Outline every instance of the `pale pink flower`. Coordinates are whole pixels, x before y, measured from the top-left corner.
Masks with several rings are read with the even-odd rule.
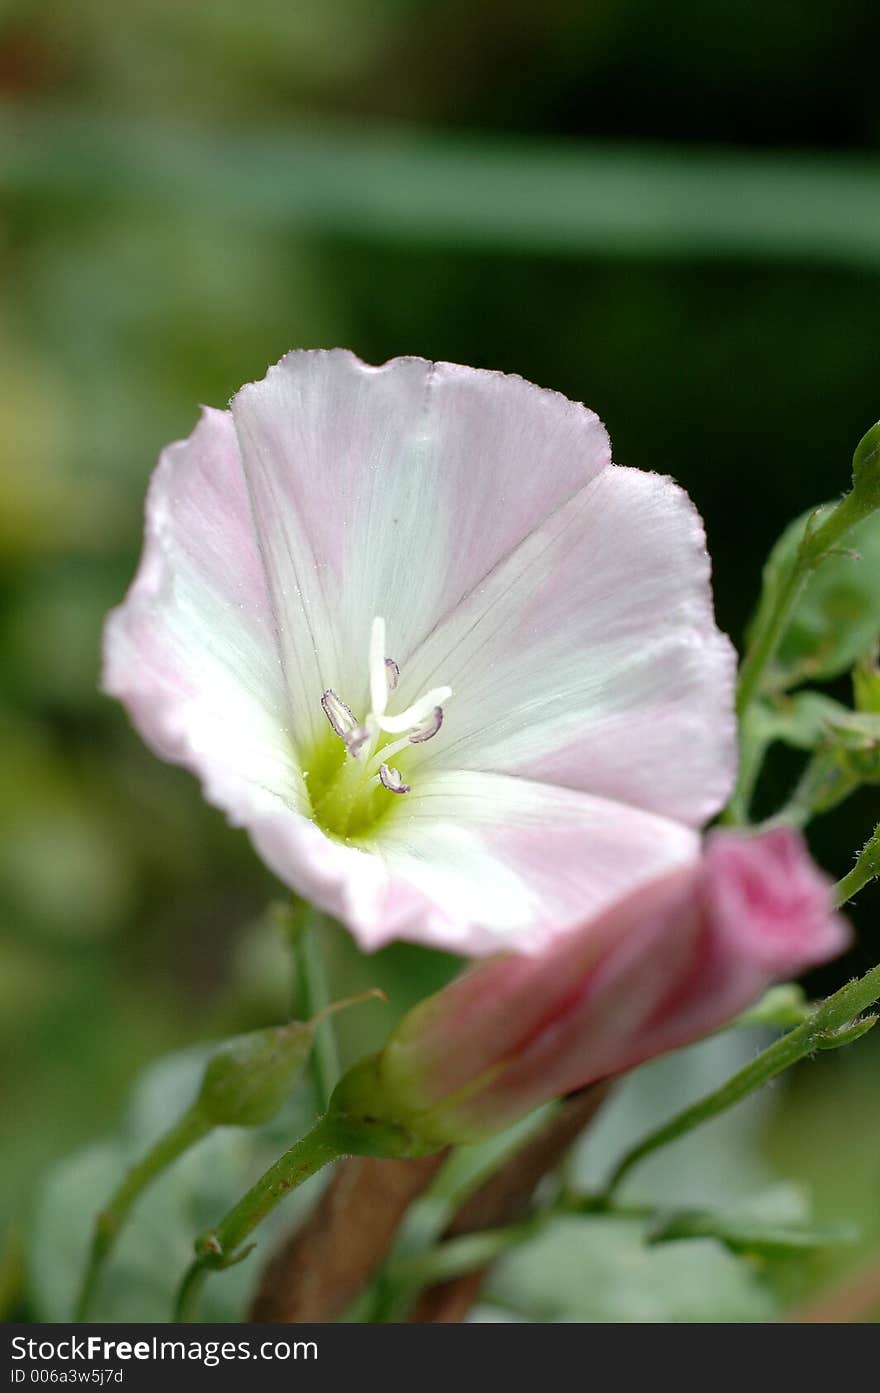
[[[512,376],[404,357],[372,369],[347,352],[295,352],[235,396],[228,412],[206,409],[191,438],[165,450],[149,490],[145,552],[127,599],[107,622],[104,681],[155,751],[199,775],[207,798],[248,830],[260,854],[287,884],[347,923],[367,949],[399,936],[474,955],[506,947],[535,952],[560,929],[697,855],[697,831],[727,799],[735,764],[732,648],[714,625],[703,527],[685,492],[667,478],[611,464],[607,433],[592,411]]]
[[[364,1083],[371,1116],[404,1124],[430,1143],[467,1142],[504,1127],[545,1101],[573,1091],[706,1035],[744,1009],[774,980],[790,977],[841,952],[850,938],[847,922],[832,911],[828,879],[812,863],[798,832],[782,828],[756,836],[721,831],[711,834],[702,860],[645,884],[537,955],[501,957],[475,967],[413,1009],[397,1027],[379,1058],[343,1082],[336,1102],[356,1113]]]

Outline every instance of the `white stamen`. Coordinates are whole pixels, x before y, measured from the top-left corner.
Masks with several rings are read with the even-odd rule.
[[[426,742],[435,736],[442,726],[444,717],[442,705],[453,693],[449,686],[432,689],[398,715],[386,715],[389,696],[397,689],[400,675],[398,663],[385,656],[386,626],[383,618],[377,616],[372,622],[369,651],[369,683],[371,707],[362,721],[358,721],[349,707],[332,689],[327,689],[321,699],[323,709],[334,731],[344,742],[347,754],[362,762],[362,781],[374,779],[390,792],[402,794],[411,792],[399,770],[389,765],[388,760],[411,745]],[[380,733],[399,737],[377,750]]]
[[[431,739],[439,730],[443,721],[443,710],[438,705],[416,730],[409,732],[385,746],[373,757],[374,761],[387,761],[413,743],[422,743]],[[351,742],[357,739],[357,731],[345,739],[347,744],[351,750]]]
[[[387,790],[399,794],[405,794],[411,791],[410,786],[404,783],[400,772],[396,769],[390,768],[386,763],[382,763],[379,772],[379,780]]]
[[[443,720],[443,708],[437,704],[433,710],[410,734],[408,738],[410,743],[423,743],[433,738],[441,728]]]
[[[400,714],[395,716],[386,716],[374,710],[380,729],[390,734],[400,734],[410,730],[419,725],[432,712],[452,695],[452,689],[447,686],[431,690]]]
[[[344,739],[349,734],[356,729],[358,724],[350,708],[336,694],[332,689],[327,689],[323,694],[321,700],[322,707],[335,733]]]
[[[388,672],[385,659],[386,643],[386,628],[384,619],[378,616],[373,619],[371,633],[369,655],[369,670],[371,709],[376,718],[383,716],[386,709],[389,692]]]
[[[410,744],[409,734],[382,747],[372,758],[371,763],[375,766],[376,762],[386,762],[402,750],[407,749]]]

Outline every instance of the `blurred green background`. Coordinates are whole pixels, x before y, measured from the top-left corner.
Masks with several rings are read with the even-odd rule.
[[[422,0],[131,0],[112,9],[98,0],[0,3],[0,674],[0,1126],[0,1300],[22,1311],[17,1254],[40,1178],[53,1160],[112,1125],[137,1072],[159,1053],[277,1017],[285,1008],[278,946],[263,911],[278,887],[184,773],[156,762],[97,688],[101,618],[125,591],[139,552],[144,487],[160,447],[192,429],[199,401],[219,405],[291,346],[349,346],[370,362],[408,352],[515,371],[591,404],[610,427],[617,461],[674,474],[688,489],[707,520],[720,622],[738,641],[756,595],[761,561],[789,517],[846,487],[852,446],[880,413],[880,96],[875,79],[880,14],[871,0],[645,5],[643,0],[433,2]],[[751,1143],[765,1168],[813,1185],[820,1215],[857,1218],[880,1244],[879,1054],[871,1042],[830,1057],[777,1088]],[[815,853],[838,876],[877,818],[877,799],[866,792],[811,829]],[[880,953],[877,888],[859,900],[859,948],[812,986],[829,987]],[[407,994],[432,970],[405,948],[385,955],[375,971]],[[858,1248],[814,1264],[812,1281],[862,1257]],[[781,758],[770,775],[780,793],[792,771]]]

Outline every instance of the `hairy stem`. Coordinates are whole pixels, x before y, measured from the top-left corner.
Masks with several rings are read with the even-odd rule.
[[[612,1173],[602,1197],[605,1202],[618,1189],[624,1179],[637,1164],[651,1154],[736,1104],[795,1063],[819,1049],[831,1048],[857,1038],[870,1023],[856,1024],[856,1018],[880,998],[880,964],[861,978],[851,981],[815,1008],[803,1023],[775,1042],[719,1088],[708,1094],[645,1138],[624,1155]]]
[[[834,886],[833,893],[835,907],[839,907],[851,899],[866,885],[880,876],[880,823],[859,854],[853,869]]]
[[[178,1295],[175,1320],[188,1321],[193,1320],[199,1295],[209,1272],[230,1266],[246,1257],[251,1248],[241,1249],[242,1243],[280,1200],[327,1164],[344,1154],[348,1148],[336,1118],[325,1114],[312,1129],[271,1166],[214,1229],[200,1236],[196,1243],[196,1258],[185,1276]]]

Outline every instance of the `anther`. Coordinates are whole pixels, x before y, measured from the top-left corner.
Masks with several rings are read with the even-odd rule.
[[[371,732],[366,724],[356,724],[353,730],[346,733],[343,737],[348,753],[354,758],[358,758],[363,745],[371,739]]]
[[[403,734],[421,726],[428,716],[432,718],[437,707],[452,695],[452,689],[447,686],[431,690],[398,715],[390,716],[374,711],[379,728],[390,734]]]
[[[387,790],[397,794],[406,794],[411,791],[410,786],[404,783],[399,771],[383,763],[379,770],[379,780]]]
[[[421,723],[409,734],[409,743],[423,743],[433,738],[440,729],[443,722],[443,709],[438,704]]]
[[[357,729],[358,723],[351,710],[344,701],[339,698],[332,689],[326,689],[321,698],[321,704],[325,714],[335,733],[344,739]]]

